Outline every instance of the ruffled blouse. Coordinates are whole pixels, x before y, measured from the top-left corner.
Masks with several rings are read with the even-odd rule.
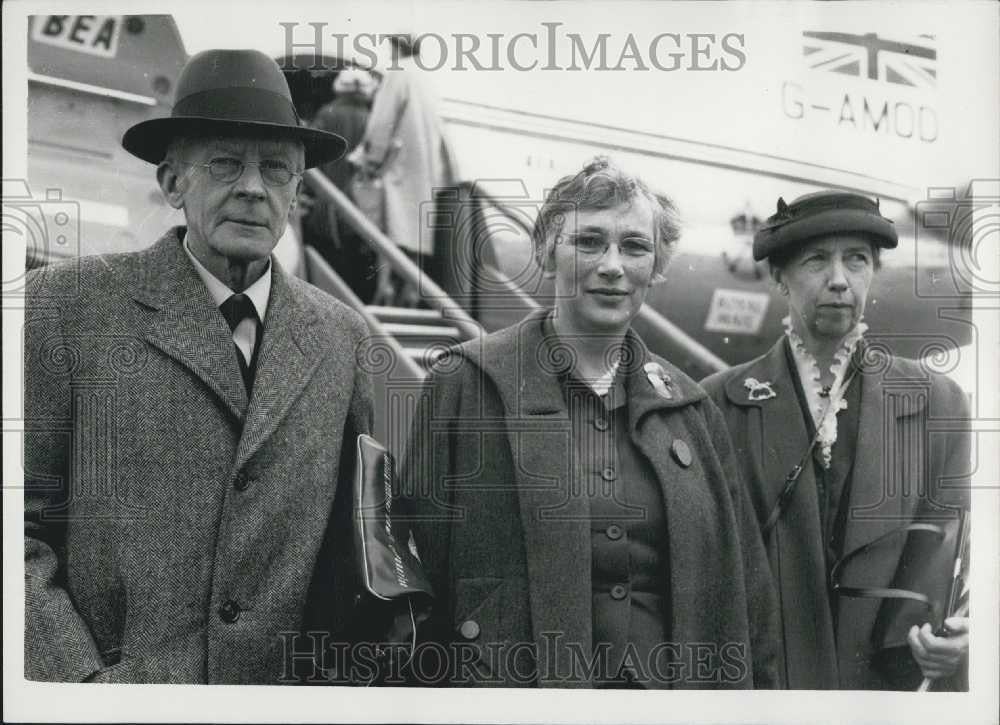
[[[781,320],[785,327],[785,333],[789,340],[798,374],[817,433],[817,443],[816,454],[824,468],[830,468],[832,447],[837,439],[837,414],[846,408],[844,379],[849,368],[849,362],[868,325],[861,321],[844,337],[829,370],[835,377],[828,391],[822,386],[820,369],[818,363],[801,338],[792,328],[790,315]]]

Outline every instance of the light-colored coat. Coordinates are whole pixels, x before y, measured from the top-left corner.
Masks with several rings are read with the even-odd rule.
[[[842,552],[847,553],[916,518],[946,517],[955,514],[945,506],[967,505],[967,480],[970,470],[969,412],[965,395],[953,381],[923,369],[919,364],[868,348],[862,356],[860,417]],[[836,629],[831,614],[814,467],[806,464],[789,503],[766,544],[779,595],[782,632],[781,672],[784,686],[793,689],[880,689],[892,686],[872,665],[876,653],[871,637],[881,600],[840,598]],[[743,476],[761,524],[766,521],[784,485],[785,477],[804,453],[810,441],[786,355],[784,337],[768,353],[752,361],[714,375],[701,382],[725,415]],[[854,586],[887,587],[894,576],[905,539],[897,535],[855,561],[845,573]],[[750,401],[744,382],[750,378],[773,384],[774,398]]]
[[[364,143],[366,157],[379,166],[384,185],[386,234],[402,249],[429,256],[434,254],[434,230],[429,221],[433,190],[450,184],[454,170],[444,135],[442,122],[437,111],[436,100],[421,71],[411,58],[399,58],[397,65],[386,70],[382,83],[376,94],[367,124]]]
[[[183,250],[175,228],[145,252],[89,258],[36,271],[28,284],[25,366],[25,675],[29,680],[78,681],[95,676],[105,681],[149,682],[276,683],[287,673],[287,636],[310,626],[326,631],[337,626],[333,606],[344,570],[335,561],[348,530],[333,527],[333,512],[344,510],[354,434],[370,429],[371,397],[368,378],[355,364],[355,349],[368,332],[359,316],[306,283],[287,276],[275,262],[252,399],[247,400],[230,331]],[[230,599],[243,607],[236,622],[226,623],[219,610]]]
[[[593,649],[590,510],[586,493],[574,486],[569,415],[553,365],[558,365],[542,343],[541,313],[534,313],[519,324],[464,345],[439,362],[421,399],[401,476],[416,543],[437,595],[434,636],[441,642],[473,645],[482,656],[462,670],[463,651],[453,650],[453,684],[560,687],[593,687],[593,678],[580,658],[589,658]],[[762,545],[721,416],[702,389],[673,366],[649,352],[638,337],[630,332],[626,387],[630,434],[656,474],[665,504],[670,591],[668,635],[684,668],[667,674],[663,684],[678,688],[775,686],[774,594]],[[739,666],[719,669],[717,657],[700,678],[690,658],[699,644],[738,653]],[[660,363],[673,379],[673,399],[657,394],[641,368],[648,362]],[[684,441],[692,453],[687,467],[671,454],[674,441]]]

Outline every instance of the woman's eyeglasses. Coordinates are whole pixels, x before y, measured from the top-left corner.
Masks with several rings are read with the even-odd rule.
[[[608,238],[598,234],[571,234],[564,238],[564,242],[575,249],[578,256],[586,259],[593,260],[601,258],[606,254],[612,243]],[[655,254],[654,243],[650,240],[640,237],[628,237],[617,242],[620,254],[626,257],[641,258]]]

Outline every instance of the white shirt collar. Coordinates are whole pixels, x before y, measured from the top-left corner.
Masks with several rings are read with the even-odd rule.
[[[620,363],[620,358],[616,358],[610,369],[598,378],[585,381],[598,396],[602,396],[608,393],[612,386]]]
[[[216,306],[220,306],[235,292],[213,274],[194,256],[189,247],[186,235],[182,245],[185,252],[195,267],[196,271],[208,290]],[[271,285],[272,267],[270,259],[262,276],[244,291],[251,301],[258,315],[259,320],[263,322],[269,301]]]

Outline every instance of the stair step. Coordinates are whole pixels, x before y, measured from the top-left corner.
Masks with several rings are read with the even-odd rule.
[[[460,342],[460,336],[458,328],[443,325],[428,325],[392,322],[383,322],[383,326],[386,332],[394,336],[402,338],[410,338],[417,337],[438,340]]]
[[[381,321],[408,322],[417,324],[422,323],[433,323],[442,321],[441,312],[435,309],[427,309],[381,306],[367,306],[367,309]]]
[[[435,348],[432,353],[428,354],[427,348],[421,347],[404,346],[403,351],[410,359],[416,362],[423,367],[427,363],[432,363],[436,361],[439,356],[445,352],[444,348]]]

